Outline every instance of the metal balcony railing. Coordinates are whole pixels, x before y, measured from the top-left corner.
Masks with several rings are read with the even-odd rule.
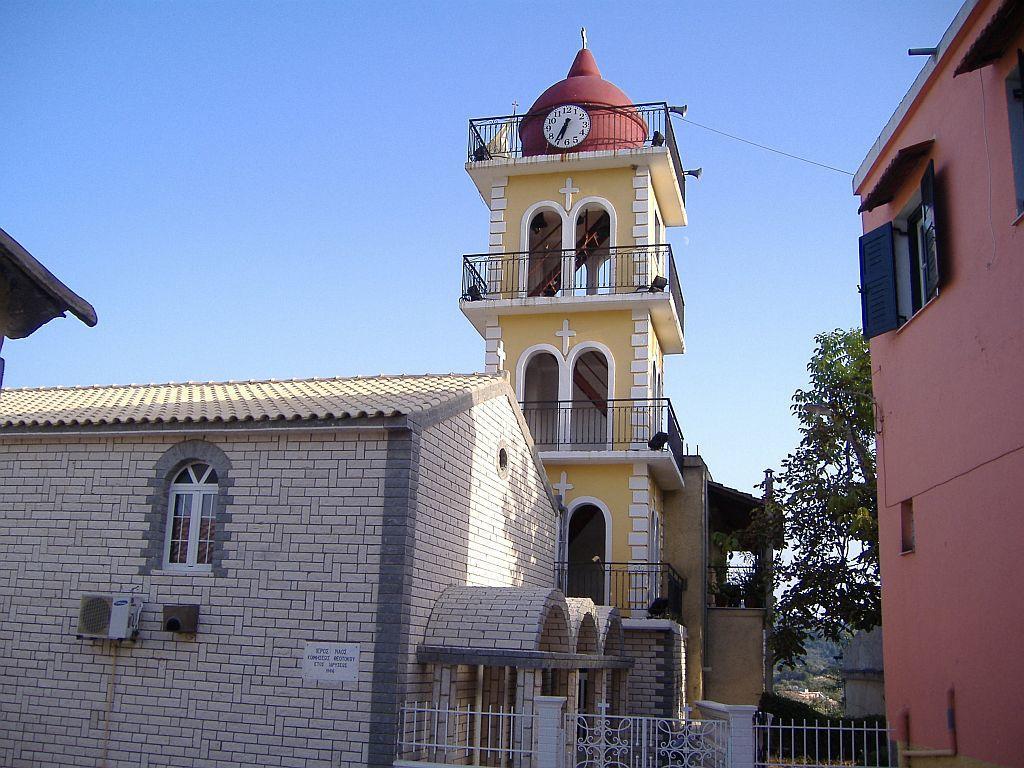
[[[763,569],[750,565],[713,565],[708,567],[708,594],[715,607],[729,607],[764,608],[766,604],[766,597],[771,587],[770,575]]]
[[[670,400],[666,398],[653,399],[614,399],[602,401],[525,401],[521,406],[538,451],[664,451],[671,454],[682,472],[683,444],[682,435]]]
[[[669,292],[674,302],[681,323],[683,316],[683,300],[672,248],[667,244],[518,252],[471,254],[463,257],[462,299],[468,301],[478,301],[492,299],[517,299],[537,297],[579,297]]]
[[[624,617],[642,618],[648,615],[673,619],[682,624],[682,595],[687,586],[685,581],[668,563],[564,562],[556,563],[557,585],[567,597],[584,597],[592,599],[597,605],[610,605],[619,608]]]
[[[591,116],[591,134],[601,137],[608,146],[595,146],[592,150],[650,147],[667,147],[671,155],[679,187],[685,204],[685,178],[667,103],[663,102],[652,102],[615,107],[581,104]],[[503,159],[514,159],[524,157],[520,130],[524,120],[544,120],[545,114],[523,114],[470,119],[469,124],[467,161],[471,163]],[[632,118],[639,117],[646,129],[645,136],[642,127],[638,135],[638,123],[632,119],[623,119],[624,114]]]

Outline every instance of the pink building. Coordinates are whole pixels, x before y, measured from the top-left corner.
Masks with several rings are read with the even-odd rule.
[[[1024,471],[1024,104],[1021,77],[1024,60],[1024,3],[1019,0],[967,0],[857,172],[853,188],[862,201],[864,235],[860,244],[864,330],[870,341],[878,424],[878,475],[886,695],[888,715],[913,764],[929,765],[1024,766],[1024,505],[1021,500]]]

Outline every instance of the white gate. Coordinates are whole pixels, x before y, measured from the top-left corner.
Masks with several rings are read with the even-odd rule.
[[[567,716],[566,733],[572,766],[579,768],[728,768],[728,723],[720,720],[699,720],[599,714],[571,713]]]

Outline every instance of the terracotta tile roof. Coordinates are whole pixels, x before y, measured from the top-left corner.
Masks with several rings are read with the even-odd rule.
[[[138,385],[10,389],[0,390],[0,428],[125,424],[261,422],[270,421],[339,419],[379,416],[409,415],[424,412],[503,381],[500,375],[472,374],[449,374],[225,382],[219,383],[177,383]]]

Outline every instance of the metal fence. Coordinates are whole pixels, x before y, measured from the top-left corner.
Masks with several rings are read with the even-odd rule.
[[[652,245],[565,249],[548,249],[540,251],[470,254],[463,257],[462,296],[464,300],[599,296],[612,294],[659,293],[667,289],[680,303],[676,311],[682,313],[681,298],[672,250],[669,244]]]
[[[598,605],[614,605],[627,617],[644,617],[650,613],[653,617],[673,619],[682,624],[682,598],[687,583],[669,563],[559,562],[556,566],[557,584],[567,597],[589,597]]]
[[[645,399],[612,399],[596,402],[590,400],[576,401],[524,401],[521,406],[537,447],[541,450],[565,450],[666,451],[672,454],[681,470],[683,450],[683,440],[671,401],[666,398]]]
[[[756,767],[761,768],[787,767],[797,765],[812,768],[830,768],[834,766],[849,766],[855,768],[898,768],[898,754],[890,732],[884,720],[810,720],[782,719],[767,713],[759,713],[754,724]]]
[[[509,710],[499,709],[476,710],[469,707],[442,707],[429,703],[405,703],[400,710],[397,752],[397,760],[456,765],[472,765],[502,768],[529,764],[536,752],[535,741],[537,718]]]
[[[708,567],[708,594],[713,597],[715,607],[731,607],[762,608],[766,607],[766,597],[771,586],[770,575],[764,569],[751,565],[717,565]]]
[[[595,150],[667,146],[673,161],[679,186],[685,203],[685,179],[667,103],[662,101],[612,107],[601,105],[579,104],[588,111],[591,122],[590,134],[594,137],[602,137],[598,143],[591,141],[586,148]],[[544,121],[545,114],[527,114],[474,118],[469,121],[467,161],[472,163],[524,157],[522,140],[524,123]]]
[[[726,768],[729,762],[728,723],[720,720],[699,720],[581,713],[568,715],[566,728],[574,760],[573,764],[579,768]]]

